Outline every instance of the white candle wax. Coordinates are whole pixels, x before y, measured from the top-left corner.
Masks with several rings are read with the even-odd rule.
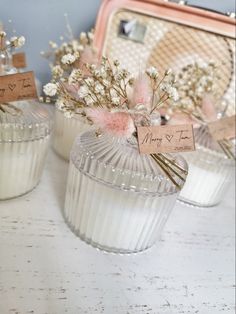
[[[138,150],[136,138],[118,138],[105,133],[98,135],[92,130],[82,134],[76,139],[71,153],[64,212],[66,220],[76,234],[82,239],[98,248],[117,253],[129,253],[142,251],[152,246],[158,237],[175,203],[179,191],[169,178],[165,176],[154,160],[147,155],[141,155]],[[174,156],[175,159],[182,168],[187,170],[187,164],[181,156]],[[179,178],[175,178],[177,183],[182,187],[183,183]]]
[[[40,179],[45,159],[46,153],[49,143],[49,135],[45,137],[45,138],[33,141],[23,142],[12,142],[0,143],[0,200],[8,199],[24,194],[29,191],[33,189],[38,183]]]
[[[157,239],[174,205],[177,195],[157,197],[138,195],[136,192],[120,190],[96,181],[83,174],[71,163],[68,180],[67,193],[65,207],[65,215],[68,222],[72,228],[82,239],[98,247],[115,252],[125,253],[142,251],[153,245]]]
[[[206,150],[201,151],[201,148],[196,151],[197,152],[184,154],[189,166],[189,173],[185,184],[180,194],[179,199],[193,205],[200,206],[204,207],[213,206],[219,203],[222,199],[228,186],[231,181],[233,172],[233,165],[230,161],[225,159],[223,155],[214,151]]]
[[[58,109],[56,109],[55,112],[54,128],[53,143],[53,147],[58,154],[63,158],[67,160],[69,160],[70,152],[72,148],[73,144],[74,141],[77,136],[84,131],[86,131],[90,126],[82,120],[82,118],[78,116],[73,116],[75,117],[69,118],[65,117],[64,113]]]
[[[50,115],[45,106],[36,102],[29,102],[24,101],[20,102],[15,102],[14,105],[19,111],[11,113],[7,112],[0,112],[0,200],[16,197],[25,193],[33,189],[39,181],[42,171],[48,146],[49,146],[50,136],[52,128],[52,123]]]
[[[124,253],[136,252],[141,251],[150,247],[154,244],[161,232],[176,200],[177,193],[167,196],[153,196],[141,195],[132,191],[125,191],[105,184],[95,180],[84,174],[79,171],[72,162],[70,163],[65,206],[65,215],[68,222],[72,229],[84,240],[102,249],[115,252]],[[129,182],[130,175],[123,180]]]

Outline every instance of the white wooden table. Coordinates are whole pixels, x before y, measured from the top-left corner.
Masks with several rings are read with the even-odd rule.
[[[220,206],[208,209],[197,209],[177,204],[165,228],[162,238],[155,247],[143,253],[129,256],[119,256],[101,252],[85,244],[73,234],[64,222],[62,214],[68,164],[50,151],[44,174],[39,186],[29,194],[14,200],[0,202],[0,314],[85,314],[103,313],[108,314],[167,314],[190,313],[209,314],[234,313],[234,202],[233,185]]]

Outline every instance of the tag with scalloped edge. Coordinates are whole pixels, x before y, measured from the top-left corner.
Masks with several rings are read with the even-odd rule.
[[[146,126],[137,128],[138,134],[138,140],[140,153],[144,154],[165,153],[172,153],[194,151],[195,149],[195,143],[194,138],[193,127],[190,123],[185,125],[176,125],[154,126]]]

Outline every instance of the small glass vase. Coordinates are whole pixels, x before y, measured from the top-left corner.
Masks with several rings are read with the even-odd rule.
[[[57,154],[66,160],[69,160],[70,154],[75,138],[83,132],[89,129],[89,124],[85,123],[82,118],[78,115],[74,115],[73,117],[69,118],[65,116],[63,111],[57,108],[55,110],[54,126],[53,141],[53,147]]]
[[[10,114],[7,112],[0,111],[0,200],[10,199],[24,194],[33,189],[39,182],[45,162],[46,153],[48,149],[50,136],[52,128],[52,121],[48,110],[41,105],[34,102],[21,101],[12,103],[21,112]]]
[[[92,130],[84,133],[76,139],[71,154],[64,212],[66,220],[75,234],[88,243],[105,251],[117,253],[132,253],[142,251],[152,246],[159,236],[175,203],[179,192],[175,185],[164,175],[154,160],[148,155],[140,155],[136,140],[131,142],[124,139],[119,139],[106,134],[98,136]],[[180,155],[172,157],[183,169],[187,169],[187,164]],[[184,183],[176,178],[181,188]]]
[[[185,153],[184,156],[188,163],[189,167],[189,173],[185,184],[179,196],[179,200],[191,205],[194,205],[200,207],[209,207],[214,206],[221,202],[233,178],[235,162],[233,159],[228,159],[219,146],[213,139],[210,134],[207,127],[203,126],[195,130],[196,151],[194,152]]]

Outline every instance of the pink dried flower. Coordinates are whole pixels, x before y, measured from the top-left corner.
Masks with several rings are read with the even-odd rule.
[[[150,107],[151,95],[151,91],[149,79],[147,78],[146,74],[140,73],[138,77],[134,82],[133,89],[132,99],[131,104],[132,102],[132,107],[134,107],[138,104],[142,104],[146,106],[148,110]]]
[[[63,82],[62,84],[68,93],[72,96],[77,100],[79,99],[78,92],[78,91],[80,87],[78,84],[70,84]]]
[[[128,138],[132,135],[135,130],[135,126],[134,125],[133,120],[129,114],[124,112],[109,112],[109,111],[105,109],[95,108],[97,109],[88,108],[86,111],[87,116],[92,120],[94,124],[98,126],[102,130],[112,134],[112,135],[120,137],[124,137]]]
[[[93,47],[87,46],[86,46],[82,52],[80,54],[79,64],[78,66],[81,70],[83,67],[83,72],[88,75],[89,73],[89,71],[83,66],[86,64],[94,64],[96,65],[98,61],[97,57],[95,53],[92,48]]]
[[[206,117],[208,121],[213,121],[217,120],[217,113],[215,107],[215,102],[212,95],[208,94],[206,94],[203,99],[202,102],[202,111],[205,116]]]

